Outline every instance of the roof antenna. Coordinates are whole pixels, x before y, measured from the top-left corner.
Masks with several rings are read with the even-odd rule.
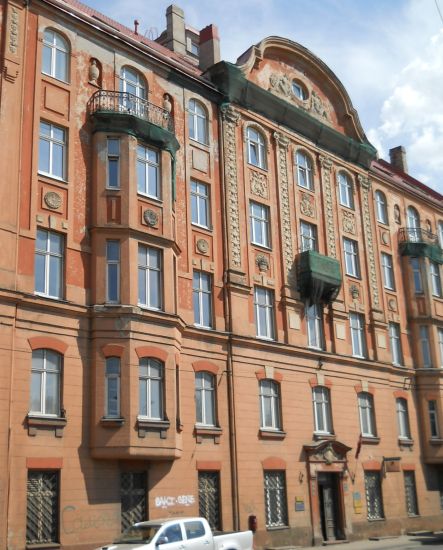
[[[138,30],[139,22],[136,18],[134,21],[134,32],[137,36],[138,34]]]

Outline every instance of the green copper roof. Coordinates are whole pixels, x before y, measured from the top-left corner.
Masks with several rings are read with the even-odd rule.
[[[298,287],[301,294],[302,298],[306,298],[312,303],[329,303],[335,299],[341,287],[342,279],[339,260],[321,254],[312,250],[308,250],[301,253],[299,257],[298,270]]]

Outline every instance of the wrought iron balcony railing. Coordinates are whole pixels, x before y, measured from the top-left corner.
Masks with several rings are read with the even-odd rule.
[[[91,98],[88,103],[89,114],[93,114],[99,112],[126,114],[132,115],[162,128],[171,132],[174,130],[173,118],[168,111],[128,92],[122,92],[107,90],[98,90]]]
[[[438,236],[423,228],[401,228],[399,231],[399,243],[421,243],[435,245],[439,245]]]
[[[399,230],[399,251],[402,256],[421,257],[426,256],[432,261],[443,264],[443,251],[439,242],[438,236],[423,228],[403,228]]]

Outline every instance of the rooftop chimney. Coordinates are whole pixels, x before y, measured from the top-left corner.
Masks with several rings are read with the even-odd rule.
[[[402,146],[398,146],[389,150],[390,160],[391,165],[405,173],[409,172],[408,171],[406,152],[405,148]]]
[[[170,50],[186,55],[185,21],[184,18],[184,13],[182,9],[175,5],[170,5],[166,11],[166,22],[167,20],[166,39],[163,44]]]
[[[204,71],[220,61],[220,41],[218,33],[218,29],[215,25],[211,24],[200,31],[199,40],[199,68]]]

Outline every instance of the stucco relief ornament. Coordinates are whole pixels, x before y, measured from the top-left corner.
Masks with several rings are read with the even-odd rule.
[[[355,223],[355,218],[353,214],[349,212],[345,211],[342,212],[343,217],[342,222],[343,231],[348,233],[355,234],[356,230]]]
[[[209,249],[209,244],[207,240],[203,239],[198,239],[196,243],[197,250],[202,254],[207,254]]]
[[[48,208],[53,209],[51,210],[56,210],[60,208],[62,204],[62,200],[61,196],[57,193],[52,191],[48,192],[44,195],[44,201]]]
[[[19,40],[18,42],[19,22],[19,15],[17,9],[14,7],[11,8],[10,25],[9,48],[10,52],[14,54],[17,53],[18,46]]]
[[[354,300],[358,299],[360,295],[360,291],[357,285],[353,284],[350,287],[350,291],[351,295]]]
[[[265,175],[251,170],[250,177],[250,183],[251,193],[252,193],[263,198],[268,198],[268,183],[267,179]]]
[[[327,120],[329,119],[328,112],[327,108],[324,102],[318,94],[314,91],[312,91],[311,98],[311,110],[313,114],[317,115],[321,118],[323,118]]]
[[[266,272],[269,268],[269,263],[268,259],[265,255],[261,254],[260,254],[256,256],[256,264],[261,272]]]
[[[270,77],[270,83],[269,90],[284,96],[291,96],[291,83],[289,79],[286,75],[280,75],[276,73],[272,73]]]
[[[89,75],[88,73],[89,80],[88,80],[90,84],[97,86],[99,85],[100,71],[100,70],[97,64],[97,60],[92,58],[90,63],[89,70]]]
[[[158,214],[154,211],[150,209],[148,209],[143,212],[143,216],[144,220],[148,226],[152,227],[157,225],[158,223],[159,218]]]
[[[311,196],[307,193],[302,192],[301,194],[300,209],[301,213],[309,217],[315,217],[315,205],[313,200]]]

